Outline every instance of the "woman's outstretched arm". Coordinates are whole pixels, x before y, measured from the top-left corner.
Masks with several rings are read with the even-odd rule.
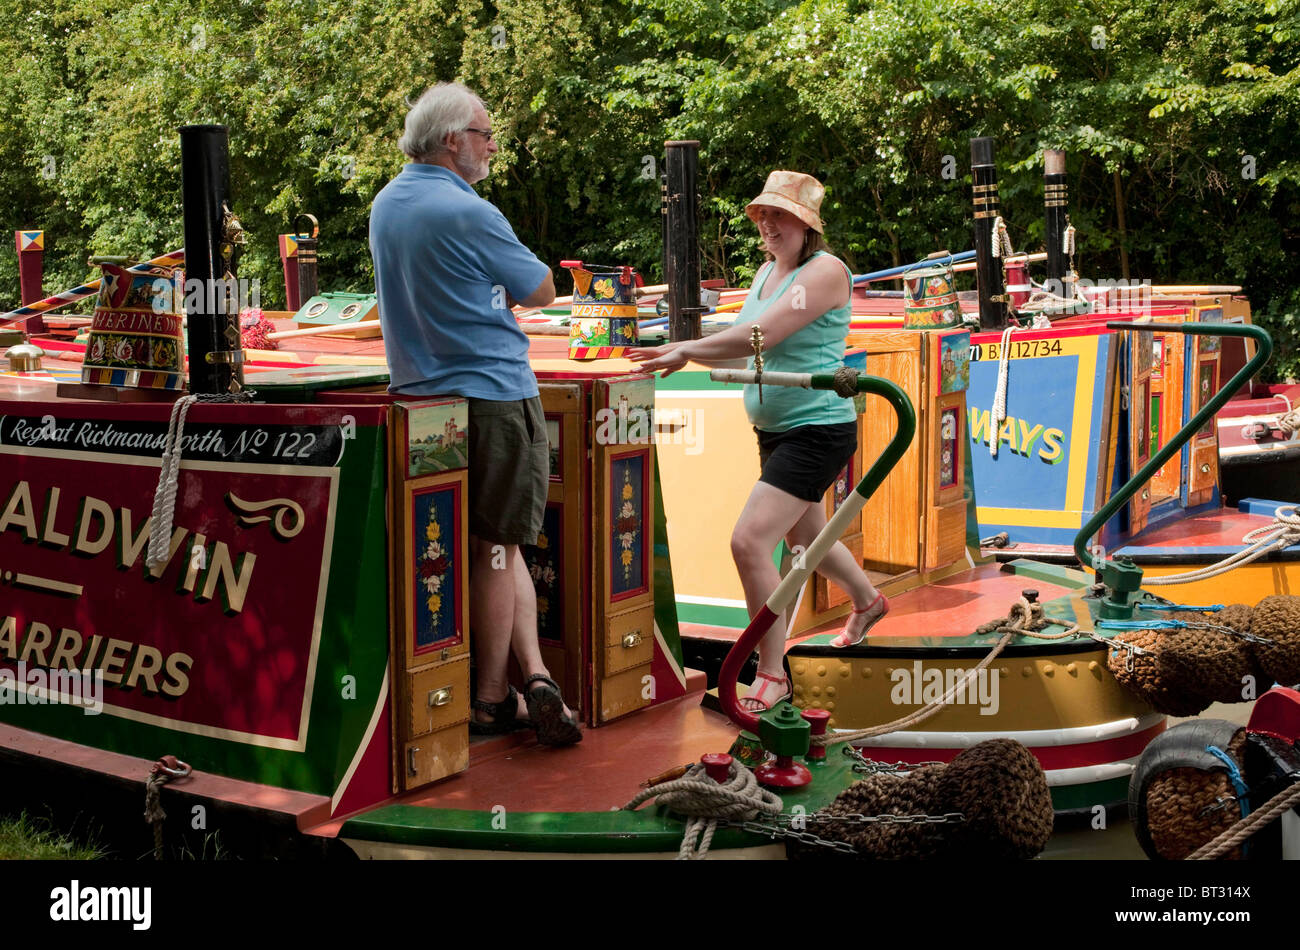
[[[739,322],[725,330],[702,339],[672,343],[657,347],[631,349],[628,354],[629,359],[643,364],[642,368],[649,371],[662,370],[665,376],[680,369],[689,361],[707,362],[736,360],[752,354],[751,337],[752,327],[756,324],[762,328],[765,348],[775,346],[828,311],[845,305],[852,291],[844,267],[836,258],[826,255],[809,262],[800,275],[757,321]]]

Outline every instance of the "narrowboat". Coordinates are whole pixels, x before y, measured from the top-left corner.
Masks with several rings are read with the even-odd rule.
[[[891,599],[891,612],[862,644],[839,651],[828,645],[850,604],[799,552],[778,551],[786,577],[760,619],[747,616],[730,563],[726,535],[757,472],[737,380],[694,367],[657,381],[623,359],[571,360],[568,340],[540,333],[531,340],[552,450],[546,526],[525,555],[537,589],[539,634],[547,664],[587,727],[578,746],[544,749],[523,734],[469,738],[472,635],[468,612],[464,399],[399,400],[387,393],[381,339],[307,336],[291,359],[247,361],[234,317],[187,304],[189,365],[160,366],[180,354],[145,339],[181,325],[129,304],[140,277],[119,263],[99,289],[95,336],[81,352],[35,334],[43,363],[23,344],[0,384],[0,557],[6,604],[0,629],[0,762],[9,788],[52,799],[93,779],[101,807],[120,807],[150,786],[169,816],[153,811],[155,843],[219,830],[250,849],[383,857],[676,857],[699,845],[681,811],[642,803],[694,762],[730,753],[719,778],[740,775],[744,761],[780,774],[743,822],[716,817],[702,849],[734,858],[845,851],[843,837],[800,830],[798,818],[823,813],[863,775],[925,773],[993,740],[1029,750],[1050,817],[1122,804],[1141,751],[1166,728],[1166,716],[1123,688],[1111,671],[1117,649],[1102,622],[1131,618],[1142,600],[1140,567],[1088,545],[1133,506],[1150,467],[1184,452],[1194,468],[1201,427],[1230,393],[1212,386],[1159,448],[1140,438],[1130,461],[1121,432],[1147,432],[1112,381],[1129,351],[1135,380],[1150,380],[1152,320],[1123,310],[1048,331],[1003,332],[1013,349],[1003,420],[985,422],[971,392],[1000,353],[955,320],[850,334],[846,356],[859,400],[859,451],[827,496],[828,544],[840,537]],[[1003,509],[1035,507],[1052,540],[1072,535],[1078,566],[1024,557],[1002,564],[981,551],[980,479],[1000,485],[1007,470],[982,475],[978,449],[1041,466],[1019,483],[1043,490]],[[197,281],[230,275],[235,234],[219,160],[187,166],[186,271]],[[757,718],[738,710],[736,684],[761,619],[786,622],[795,700]],[[1195,365],[1235,328],[1172,306],[1165,330]],[[1043,365],[1069,393],[1025,386],[1033,359],[1072,361],[1075,380]],[[936,802],[924,812],[862,815],[873,822],[973,820]],[[1267,334],[1243,328],[1257,349],[1229,385],[1234,389],[1267,359]],[[222,140],[210,126],[183,131],[187,153]],[[698,309],[675,284],[669,322]]]

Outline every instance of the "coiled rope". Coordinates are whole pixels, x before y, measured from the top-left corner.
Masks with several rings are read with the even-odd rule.
[[[1158,577],[1143,577],[1143,586],[1160,586],[1194,581],[1215,576],[1250,563],[1274,551],[1281,550],[1300,542],[1300,505],[1280,506],[1276,511],[1272,524],[1255,528],[1243,536],[1242,543],[1251,545],[1214,564],[1192,571]]]
[[[1274,426],[1288,435],[1300,430],[1300,404],[1299,405],[1278,416]]]
[[[678,860],[704,859],[708,852],[719,820],[751,821],[761,814],[775,816],[782,812],[782,801],[777,795],[760,787],[753,772],[742,764],[733,760],[730,765],[727,782],[720,784],[708,777],[702,763],[692,764],[682,778],[650,787],[637,794],[623,809],[631,811],[653,797],[657,804],[688,817],[685,833],[677,856]]]

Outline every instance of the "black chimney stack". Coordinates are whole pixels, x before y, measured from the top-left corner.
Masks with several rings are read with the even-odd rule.
[[[698,140],[665,141],[666,157],[665,163],[666,185],[662,203],[665,220],[665,280],[668,286],[669,322],[669,341],[697,339],[701,336],[701,320],[703,312],[700,302],[699,224],[697,210]]]
[[[1046,273],[1046,286],[1048,290],[1062,297],[1073,298],[1072,281],[1067,283],[1069,266],[1064,244],[1066,230],[1069,224],[1065,151],[1050,149],[1044,152],[1045,167],[1044,186]]]
[[[994,225],[999,213],[998,187],[994,158],[993,139],[989,137],[978,137],[970,139],[973,185],[974,220],[973,225],[980,321],[982,330],[1003,330],[1008,322],[1003,274],[1000,260],[993,256]]]
[[[182,184],[189,366],[189,391],[194,394],[222,394],[241,391],[243,354],[238,324],[239,296],[233,284],[236,246],[243,238],[231,211],[229,176],[228,136],[226,127],[217,125],[198,125],[181,127]],[[190,287],[202,287],[203,293],[189,294]]]

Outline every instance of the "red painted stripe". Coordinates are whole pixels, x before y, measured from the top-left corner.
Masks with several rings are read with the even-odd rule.
[[[1066,745],[1029,747],[1045,770],[1076,768],[1104,764],[1126,760],[1141,754],[1146,745],[1166,728],[1167,723],[1163,720],[1148,729],[1110,739]],[[913,763],[932,761],[950,762],[963,749],[930,747],[918,748],[868,747],[859,750],[870,759]]]

